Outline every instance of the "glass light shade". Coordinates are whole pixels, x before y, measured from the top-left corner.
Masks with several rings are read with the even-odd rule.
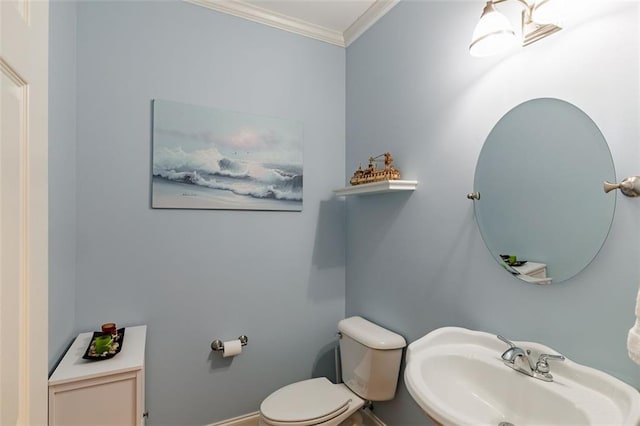
[[[508,19],[503,15],[495,10],[491,1],[488,1],[486,6],[480,19],[474,30],[471,44],[469,48],[471,55],[477,57],[483,57],[501,53],[516,45],[518,41],[512,26]]]
[[[564,0],[537,0],[533,9],[533,19],[536,23],[543,24],[558,24],[564,18],[566,3]]]

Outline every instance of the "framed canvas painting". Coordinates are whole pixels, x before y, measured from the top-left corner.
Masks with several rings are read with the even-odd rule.
[[[303,133],[302,124],[296,121],[228,111],[162,100],[153,100],[152,208],[302,211],[303,201]]]

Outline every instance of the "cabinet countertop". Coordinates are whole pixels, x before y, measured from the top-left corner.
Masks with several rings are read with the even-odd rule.
[[[517,270],[520,274],[526,275],[530,275],[541,271],[546,268],[546,264],[534,262],[528,262],[524,264],[524,265],[516,267],[514,265],[513,269]]]
[[[100,361],[86,360],[82,358],[93,336],[93,332],[87,332],[79,334],[49,379],[49,386],[65,383],[76,380],[97,377],[104,375],[142,369],[144,365],[146,333],[147,325],[138,326],[125,328],[125,335],[121,352],[112,358]]]

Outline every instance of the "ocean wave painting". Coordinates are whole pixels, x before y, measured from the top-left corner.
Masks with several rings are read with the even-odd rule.
[[[265,210],[301,211],[303,199],[303,131],[301,122],[226,111],[162,100],[153,100],[153,153],[152,208]]]

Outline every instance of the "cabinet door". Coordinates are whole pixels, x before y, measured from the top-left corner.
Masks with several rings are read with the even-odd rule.
[[[110,426],[141,425],[142,419],[141,394],[142,390],[141,381],[141,371],[134,371],[58,385],[50,387],[50,405],[49,410],[50,426],[83,425]]]

